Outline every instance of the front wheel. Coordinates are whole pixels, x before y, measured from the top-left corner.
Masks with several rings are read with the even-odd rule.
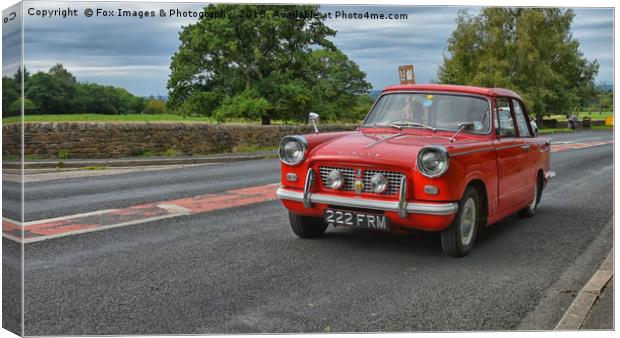
[[[293,231],[298,237],[303,238],[313,238],[318,237],[324,234],[328,226],[323,220],[322,218],[303,216],[295,214],[289,212],[289,219],[291,227]]]
[[[459,203],[459,209],[455,218],[450,227],[441,232],[441,243],[444,254],[454,257],[461,257],[466,255],[472,250],[478,230],[481,217],[480,212],[480,199],[477,190],[472,187],[468,187],[463,197]]]

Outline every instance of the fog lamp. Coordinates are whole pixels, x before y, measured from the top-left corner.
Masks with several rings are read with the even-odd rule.
[[[344,182],[344,178],[341,172],[335,169],[331,171],[330,171],[328,175],[325,183],[326,187],[333,189],[340,189],[342,186]]]
[[[388,181],[386,177],[384,175],[380,174],[376,174],[372,176],[370,181],[371,189],[373,192],[378,194],[382,193],[386,191],[388,186]]]

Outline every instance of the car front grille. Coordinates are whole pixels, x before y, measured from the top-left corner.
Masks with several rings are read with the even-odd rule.
[[[362,179],[364,184],[364,188],[363,192],[368,193],[372,193],[370,188],[371,184],[370,183],[372,176],[378,173],[383,174],[388,180],[388,188],[381,195],[397,195],[400,189],[400,182],[402,177],[406,175],[402,174],[404,173],[383,170],[369,169],[362,169]],[[338,190],[349,191],[354,191],[354,182],[356,178],[355,174],[358,169],[346,167],[330,166],[319,166],[319,170],[324,189],[328,189],[325,184],[329,173],[330,172],[335,169],[341,172],[345,180],[342,187]]]

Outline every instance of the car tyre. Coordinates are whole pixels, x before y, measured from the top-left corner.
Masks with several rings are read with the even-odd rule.
[[[303,238],[314,238],[322,236],[325,232],[328,226],[323,220],[322,218],[303,216],[292,213],[289,212],[289,218],[291,227],[293,231],[298,237]]]
[[[480,205],[480,198],[477,190],[470,186],[467,189],[463,197],[459,202],[459,208],[455,218],[449,228],[441,232],[441,243],[444,254],[454,257],[461,257],[467,255],[473,248],[477,235],[482,216]]]
[[[538,178],[536,182],[533,201],[526,207],[522,209],[518,212],[518,215],[523,218],[531,217],[535,215],[536,209],[540,201],[542,190],[542,186],[540,178]]]

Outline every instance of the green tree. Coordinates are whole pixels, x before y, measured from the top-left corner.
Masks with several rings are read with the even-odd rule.
[[[598,72],[598,62],[585,59],[579,48],[579,42],[572,37],[571,26],[575,13],[571,10],[562,10],[555,8],[484,8],[479,15],[471,16],[465,11],[460,11],[457,17],[457,26],[447,42],[447,53],[438,72],[438,82],[443,83],[509,88],[520,93],[526,102],[530,111],[536,113],[539,120],[546,114],[558,114],[570,112],[576,107],[584,105],[594,93],[593,81]]]
[[[37,107],[31,100],[27,99],[25,99],[24,101],[23,99],[24,113],[27,114],[31,114],[36,113],[38,108]],[[20,97],[13,102],[9,108],[10,113],[16,113],[13,115],[19,115],[21,111],[22,105],[22,101]]]
[[[167,106],[165,101],[160,99],[157,99],[151,96],[152,97],[150,97],[144,101],[144,107],[141,112],[144,114],[162,114],[167,113]]]
[[[365,74],[327,38],[335,36],[336,32],[324,24],[324,19],[315,17],[290,19],[287,15],[294,12],[318,11],[318,6],[278,5],[208,5],[207,11],[225,11],[226,15],[221,18],[205,18],[187,26],[179,33],[180,48],[172,57],[171,74],[168,82],[169,96],[168,106],[185,114],[215,115],[219,118],[244,117],[261,118],[263,124],[269,124],[272,118],[303,118],[311,108],[318,112],[336,115],[340,112],[352,112],[350,97],[366,93],[371,86],[364,80]],[[256,17],[247,17],[246,13],[259,13]]]
[[[51,75],[65,80],[71,83],[77,83],[77,81],[74,75],[67,70],[62,64],[63,63],[58,63],[49,69],[48,73]]]
[[[21,114],[21,107],[16,110],[11,108],[17,99],[18,100],[21,96],[22,70],[20,66],[12,78],[7,76],[2,76],[2,111],[3,116],[8,116],[17,115]],[[28,84],[30,78],[30,74],[24,66],[24,84],[26,89]]]
[[[56,77],[47,73],[39,72],[30,77],[27,88],[25,93],[25,97],[33,102],[39,109],[41,114],[63,114],[75,112],[74,99],[76,95],[76,85],[67,81],[62,78]]]
[[[3,116],[9,116],[16,115],[20,114],[21,108],[16,111],[11,109],[12,104],[20,98],[21,94],[21,87],[20,82],[16,82],[13,78],[6,77],[2,77],[2,106]]]
[[[120,114],[141,113],[144,108],[144,99],[133,95],[123,88],[101,85],[93,83],[82,83],[77,81],[74,75],[64,68],[62,64],[58,63],[47,72],[38,72],[32,76],[26,71],[25,94],[26,98],[25,102],[26,113],[53,114],[87,113],[100,114]],[[11,108],[22,101],[15,101],[19,96],[19,86],[15,89],[17,79],[21,79],[21,73],[17,73],[13,79],[3,77],[3,84],[7,89],[2,92],[7,94],[3,99],[3,110],[8,104],[8,112],[13,113]]]
[[[15,74],[13,80],[17,83],[21,83],[22,79],[22,70],[20,66]],[[27,69],[25,66],[23,72],[24,76],[23,81],[24,79],[24,83],[26,83],[29,81],[30,77],[30,73]]]
[[[250,119],[260,119],[261,117],[266,115],[271,108],[271,104],[256,91],[252,89],[248,89],[238,95],[231,97],[230,96],[226,97],[220,106],[214,111],[214,115],[218,121],[223,121],[229,118],[240,117]]]
[[[76,99],[74,105],[76,111],[82,113],[105,114],[120,114],[141,113],[144,108],[144,99],[133,95],[125,89],[111,86],[105,86],[93,83],[77,83]]]

